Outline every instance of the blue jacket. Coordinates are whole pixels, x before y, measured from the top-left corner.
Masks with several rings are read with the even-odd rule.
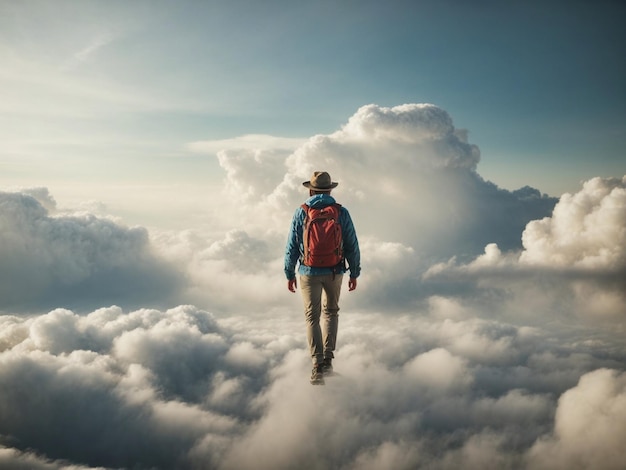
[[[284,261],[284,271],[288,280],[295,278],[295,270],[297,262],[299,262],[298,274],[303,275],[320,275],[332,273],[334,268],[324,268],[304,266],[301,262],[304,253],[303,242],[303,227],[306,214],[300,206],[295,212],[292,221],[287,243]],[[339,219],[342,231],[344,255],[347,262],[348,268],[344,264],[340,266],[338,272],[344,273],[349,269],[351,278],[357,278],[360,274],[360,253],[358,241],[353,222],[347,209],[341,207]],[[317,194],[304,201],[309,207],[320,208],[331,205],[336,202],[334,198],[328,194]]]

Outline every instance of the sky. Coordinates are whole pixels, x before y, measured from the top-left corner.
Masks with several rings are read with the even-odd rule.
[[[626,140],[623,124],[626,111],[623,19],[624,5],[617,1],[581,2],[404,1],[385,2],[260,2],[241,0],[232,2],[94,1],[45,1],[1,2],[0,55],[3,65],[1,79],[2,176],[10,184],[23,185],[36,180],[47,186],[132,184],[139,180],[188,184],[215,181],[221,176],[213,158],[193,154],[188,144],[200,140],[227,140],[254,133],[302,139],[335,131],[362,105],[373,104],[390,107],[408,103],[433,103],[451,113],[458,128],[467,129],[482,153],[481,169],[486,178],[510,190],[529,185],[553,196],[575,190],[590,177],[624,174],[626,164],[622,151]]]
[[[626,456],[626,208],[624,13],[623,2],[362,1],[326,2],[0,1],[0,342],[0,467],[39,469],[212,468],[467,469],[620,469]],[[332,195],[350,211],[359,239],[363,269],[356,292],[342,292],[336,371],[324,387],[312,387],[300,295],[287,292],[282,258],[292,213],[307,196],[302,184],[315,170],[328,170],[339,185]]]

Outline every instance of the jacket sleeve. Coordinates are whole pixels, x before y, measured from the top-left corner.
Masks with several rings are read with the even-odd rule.
[[[344,248],[344,253],[350,273],[350,278],[358,278],[361,270],[360,261],[360,252],[357,235],[350,215],[347,209],[342,208],[343,215],[342,220],[342,229]]]
[[[300,257],[300,246],[302,243],[302,238],[303,212],[302,208],[297,208],[292,219],[286,247],[284,261],[284,271],[287,279],[290,280],[296,278],[295,269],[297,262]]]

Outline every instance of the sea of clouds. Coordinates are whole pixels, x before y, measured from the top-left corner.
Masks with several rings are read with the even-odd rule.
[[[304,142],[253,135],[224,143],[217,156],[224,171],[224,188],[214,191],[209,210],[223,215],[209,227],[190,224],[177,230],[128,226],[115,217],[59,207],[46,187],[0,192],[0,467],[20,469],[156,468],[275,469],[300,468],[323,469],[507,469],[621,469],[626,458],[626,260],[626,177],[589,179],[577,193],[550,197],[528,186],[511,192],[483,179],[479,173],[480,151],[444,110],[433,105],[415,104],[387,108],[364,105],[336,133],[314,136]],[[300,183],[322,168],[341,183],[334,194],[349,210],[359,233],[363,273],[357,291],[343,293],[335,376],[323,388],[308,384],[309,366],[300,296],[289,294],[281,267],[290,216],[307,195]],[[194,142],[188,145],[195,153],[215,150],[216,142]]]

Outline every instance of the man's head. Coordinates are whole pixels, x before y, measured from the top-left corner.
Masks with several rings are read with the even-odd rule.
[[[330,193],[338,184],[337,182],[333,182],[328,172],[321,172],[317,171],[313,173],[310,181],[306,181],[301,184],[306,187],[310,190],[310,192],[315,194],[320,193]]]

